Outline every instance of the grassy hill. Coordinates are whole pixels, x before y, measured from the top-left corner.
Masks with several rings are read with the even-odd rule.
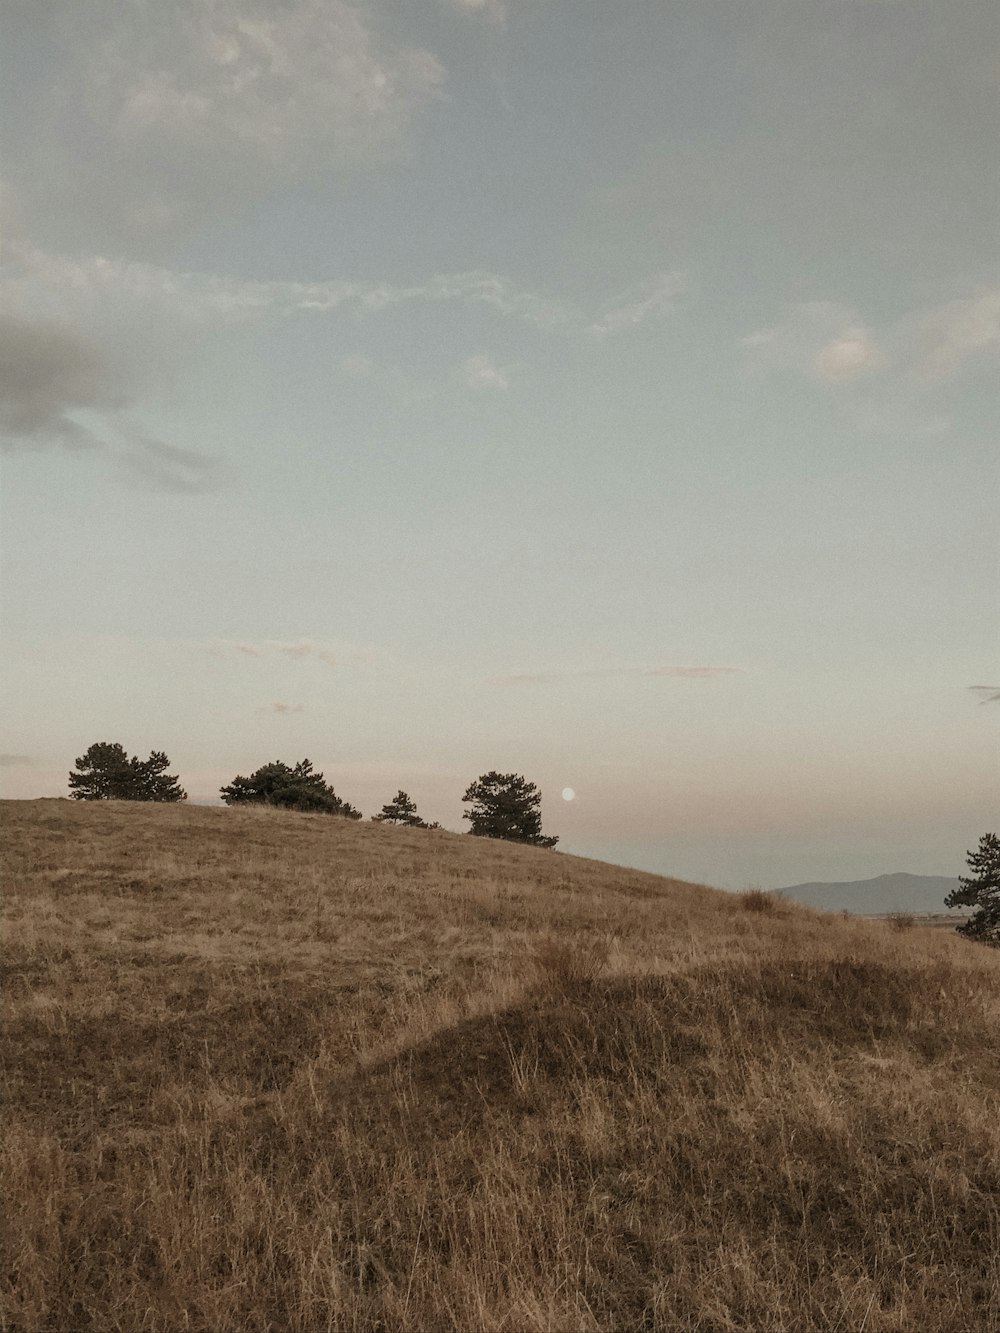
[[[452,835],[271,811],[42,801],[5,804],[3,1166],[7,1222],[0,1235],[0,1327],[9,1330],[835,1330],[964,1330],[1000,1327],[1000,1067],[996,1061],[1000,955],[942,932],[829,916],[758,893],[738,896],[557,853]]]

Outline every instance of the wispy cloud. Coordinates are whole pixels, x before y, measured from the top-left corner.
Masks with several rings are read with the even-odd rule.
[[[265,313],[288,315],[298,312],[326,313],[342,309],[373,313],[408,303],[455,302],[486,306],[505,317],[548,328],[572,321],[572,312],[563,305],[517,287],[501,275],[480,270],[438,275],[409,285],[356,281],[348,279],[294,280],[250,280],[205,273],[176,271],[161,266],[99,256],[75,257],[55,254],[14,242],[8,244],[2,287],[10,300],[24,305],[46,292],[63,302],[79,303],[93,297],[112,298],[159,309],[187,319],[219,319],[237,321]]]
[[[290,704],[276,701],[269,704],[262,711],[280,715],[293,714],[300,713],[304,711],[302,704]]]
[[[574,680],[601,679],[632,677],[665,677],[695,679],[703,679],[722,675],[745,674],[747,669],[736,666],[720,666],[696,665],[691,666],[619,667],[536,673],[515,673],[494,677],[490,683],[500,686],[542,685]]]
[[[471,387],[477,389],[495,389],[506,390],[509,386],[509,368],[498,367],[488,354],[483,353],[468,357],[463,363],[462,367],[466,383]]]
[[[129,432],[129,446],[116,454],[118,469],[127,482],[141,489],[150,489],[163,493],[186,495],[206,494],[218,491],[227,484],[232,474],[230,466],[223,460],[192,450],[160,441],[136,432]]]
[[[673,311],[683,290],[683,281],[678,273],[669,272],[659,274],[651,281],[622,295],[598,318],[590,326],[590,331],[599,336],[619,334],[638,327],[650,321],[661,319]]]
[[[356,645],[332,645],[305,638],[293,640],[266,639],[254,641],[221,640],[210,645],[210,650],[217,655],[231,653],[256,659],[281,657],[301,661],[311,659],[332,667],[371,661],[371,651]]]
[[[1000,702],[1000,686],[977,685],[968,687],[969,690],[980,695],[979,704],[987,704]]]
[[[0,753],[0,767],[14,767],[29,766],[35,761],[28,755],[12,753]]]

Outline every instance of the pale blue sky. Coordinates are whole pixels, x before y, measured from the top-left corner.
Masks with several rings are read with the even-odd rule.
[[[605,3],[576,0],[194,0],[3,3],[3,263],[0,350],[4,460],[4,794],[62,795],[73,758],[95,739],[166,750],[194,800],[271,759],[309,756],[366,815],[404,786],[427,817],[461,828],[461,791],[484,769],[519,770],[542,786],[544,823],[564,848],[733,887],[907,872],[952,874],[998,815],[997,703],[971,686],[999,686],[1000,14],[992,0],[705,0]]]

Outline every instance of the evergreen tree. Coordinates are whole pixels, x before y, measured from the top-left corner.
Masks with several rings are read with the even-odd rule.
[[[299,810],[334,814],[353,819],[361,819],[361,812],[337,796],[333,788],[325,782],[323,774],[314,771],[311,761],[304,759],[291,767],[279,760],[263,766],[247,777],[237,775],[230,784],[221,788],[220,793],[225,804],[264,804]]]
[[[945,907],[972,906],[976,908],[969,920],[956,928],[959,933],[974,940],[1000,948],[1000,838],[992,832],[981,836],[978,849],[967,853],[967,863],[972,873],[969,877],[959,877],[959,888],[951,892],[945,900]]]
[[[463,797],[463,802],[472,802],[472,809],[462,816],[471,822],[470,833],[475,836],[489,837],[549,848],[557,845],[558,837],[546,837],[541,834],[540,794],[535,784],[527,782],[523,776],[515,774],[502,774],[492,771],[481,776],[469,786]]]
[[[76,772],[69,773],[69,787],[72,798],[80,800],[106,800],[111,799],[158,802],[174,802],[186,799],[186,793],[180,786],[177,776],[166,774],[170,762],[164,752],[153,751],[145,762],[135,756],[130,759],[121,744],[104,742],[91,745],[84,755],[75,761]]]
[[[166,753],[153,751],[146,761],[141,762],[136,758],[131,761],[135,771],[135,799],[160,802],[174,802],[186,799],[186,793],[179,785],[178,776],[166,773],[170,763]]]
[[[413,827],[425,828],[430,827],[419,817],[415,803],[406,792],[400,789],[393,801],[383,806],[381,812],[371,817],[374,822],[386,822]]]

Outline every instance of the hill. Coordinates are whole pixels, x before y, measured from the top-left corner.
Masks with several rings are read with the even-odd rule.
[[[275,811],[45,801],[5,803],[3,1173],[7,1218],[0,1235],[0,1327],[10,1330],[658,1330],[966,1330],[1000,1326],[1000,1123],[995,1028],[1000,996],[1000,955],[947,933],[823,915],[760,893],[734,895],[557,853],[464,837]]]
[[[787,898],[824,911],[844,911],[857,914],[875,915],[896,912],[927,913],[945,913],[944,900],[948,894],[959,887],[958,877],[953,878],[896,873],[879,876],[868,880],[848,882],[812,882],[792,886],[778,891]],[[950,909],[957,917],[967,914],[965,909]]]

